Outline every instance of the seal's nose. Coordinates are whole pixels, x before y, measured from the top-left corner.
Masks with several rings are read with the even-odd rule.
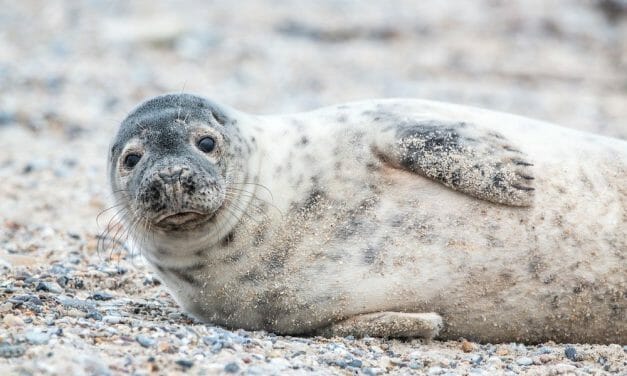
[[[164,183],[174,183],[179,181],[180,179],[181,174],[183,173],[186,168],[177,166],[178,167],[168,167],[158,172],[158,176],[161,178]]]

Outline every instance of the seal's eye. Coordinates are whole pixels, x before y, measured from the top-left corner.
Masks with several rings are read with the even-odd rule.
[[[130,154],[126,156],[124,160],[124,164],[126,168],[131,169],[140,161],[141,157],[140,155],[136,154]]]
[[[214,150],[215,146],[215,140],[211,137],[204,137],[198,141],[197,145],[200,150],[206,153],[208,153]]]

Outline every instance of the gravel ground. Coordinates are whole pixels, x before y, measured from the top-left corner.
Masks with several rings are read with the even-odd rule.
[[[59,1],[0,1],[0,282],[0,374],[38,375],[43,374],[299,374],[529,374],[627,374],[627,345],[549,344],[534,346],[519,344],[480,344],[463,341],[431,342],[341,338],[328,339],[283,337],[263,332],[230,331],[196,322],[179,309],[135,252],[126,250],[123,244],[98,253],[98,235],[109,222],[110,210],[96,219],[110,204],[105,171],[108,144],[120,120],[133,105],[146,96],[184,90],[203,94],[240,109],[260,113],[299,111],[350,100],[378,97],[419,97],[475,105],[553,121],[566,126],[627,139],[627,4],[624,0],[578,1],[360,1],[328,0],[306,3],[295,1]]]

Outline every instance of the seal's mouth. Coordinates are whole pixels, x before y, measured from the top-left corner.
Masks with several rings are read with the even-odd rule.
[[[155,222],[157,226],[169,228],[181,226],[189,227],[191,225],[199,224],[207,219],[207,214],[196,211],[184,211],[176,213],[170,213],[162,216],[158,218]]]

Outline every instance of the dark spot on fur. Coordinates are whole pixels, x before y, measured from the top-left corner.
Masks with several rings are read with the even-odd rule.
[[[252,242],[253,246],[257,247],[261,245],[264,242],[265,238],[265,228],[261,227],[255,231]]]
[[[318,188],[313,188],[310,192],[302,207],[303,210],[310,210],[313,208],[325,197],[326,193]]]
[[[233,242],[235,235],[234,231],[231,231],[223,238],[221,242],[222,246],[228,246]]]
[[[266,261],[266,265],[270,268],[271,271],[276,272],[282,270],[288,257],[288,249],[278,249],[270,253],[269,257]]]
[[[238,277],[238,281],[246,283],[256,283],[262,280],[262,274],[261,274],[259,269],[258,268],[254,268],[251,270],[249,270],[243,273]]]
[[[303,146],[308,144],[309,143],[309,139],[305,136],[302,136],[299,142],[299,145],[303,145]]]
[[[494,187],[498,188],[503,190],[507,188],[507,186],[505,183],[505,176],[503,172],[496,172],[492,177],[492,183]]]
[[[377,256],[378,258],[379,251],[375,248],[371,246],[368,246],[367,248],[363,250],[363,260],[366,264],[371,265],[375,263]]]
[[[393,217],[392,218],[390,221],[391,226],[395,228],[399,228],[400,227],[405,223],[406,219],[404,215],[403,215],[398,214]]]
[[[460,153],[463,149],[461,142],[461,136],[451,127],[444,127],[436,125],[418,123],[402,127],[398,136],[399,136],[402,157],[400,161],[401,165],[411,171],[416,171],[421,168],[421,163],[424,155],[430,154],[439,155],[448,155],[454,153]]]

